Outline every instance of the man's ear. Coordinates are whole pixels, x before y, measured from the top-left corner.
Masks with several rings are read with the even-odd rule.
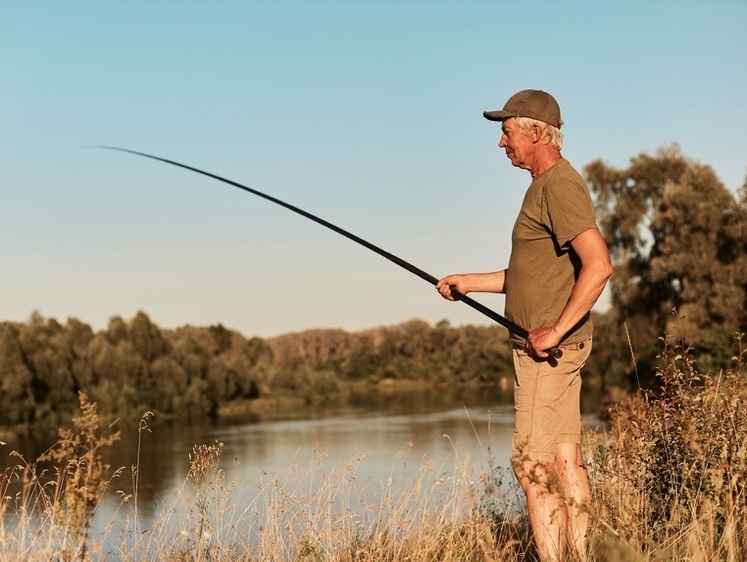
[[[535,144],[539,143],[539,142],[542,137],[542,131],[539,125],[535,124],[532,124],[530,130],[530,137],[531,141]]]

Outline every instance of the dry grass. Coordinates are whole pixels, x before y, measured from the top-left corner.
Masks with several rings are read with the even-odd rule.
[[[148,529],[141,528],[137,506],[137,466],[132,466],[133,496],[123,495],[117,518],[101,535],[91,536],[88,528],[101,496],[123,469],[113,470],[101,461],[99,448],[115,444],[118,435],[109,428],[101,429],[95,406],[81,395],[81,414],[44,458],[59,463],[45,470],[40,462],[28,463],[18,454],[19,464],[1,475],[0,560],[115,560],[313,562],[388,562],[475,561],[522,562],[534,559],[524,517],[516,507],[518,490],[500,479],[499,469],[476,473],[474,465],[455,456],[448,466],[426,458],[411,477],[399,477],[394,467],[402,461],[395,457],[391,477],[382,483],[358,478],[366,455],[355,456],[342,466],[328,467],[323,452],[316,452],[309,464],[294,464],[278,474],[264,474],[254,483],[234,478],[235,467],[223,460],[221,443],[195,445],[189,456],[189,472]],[[719,561],[735,562],[747,559],[747,418],[741,348],[735,358],[735,370],[717,375],[700,375],[687,351],[679,349],[663,352],[662,391],[656,394],[641,392],[615,406],[606,434],[589,435],[585,449],[593,479],[594,503],[588,508],[593,517],[591,560],[600,562]],[[141,420],[139,431],[147,431],[148,413]]]
[[[294,464],[279,474],[263,474],[256,482],[244,482],[232,477],[234,466],[224,466],[221,443],[195,445],[189,456],[189,474],[171,495],[149,529],[141,529],[137,508],[138,466],[132,466],[133,496],[120,493],[121,503],[117,517],[100,536],[88,535],[91,520],[102,494],[125,469],[112,470],[101,461],[100,448],[112,445],[119,436],[108,429],[99,432],[100,421],[94,405],[81,395],[81,415],[74,420],[75,429],[62,431],[60,440],[43,458],[60,462],[64,469],[43,469],[41,464],[22,461],[2,476],[3,496],[0,536],[0,560],[94,560],[235,561],[338,561],[342,562],[443,560],[456,562],[517,560],[528,541],[521,515],[498,511],[500,505],[513,509],[517,499],[504,496],[505,485],[494,477],[501,471],[477,474],[470,462],[461,462],[455,450],[454,461],[446,467],[427,457],[412,476],[402,477],[398,471],[405,449],[394,459],[390,478],[380,483],[358,477],[358,470],[367,458],[362,453],[339,467],[328,467],[324,453],[316,451],[308,465]],[[140,421],[139,432],[146,431],[149,413]],[[21,491],[10,492],[21,483]]]
[[[659,393],[641,392],[613,408],[608,438],[593,447],[596,502],[598,557],[603,560],[679,561],[686,560],[739,562],[747,559],[747,411],[745,403],[744,353],[737,335],[738,350],[734,370],[714,375],[699,373],[689,348],[665,349],[661,357],[664,366],[658,372],[662,387]],[[602,557],[602,553],[617,547],[627,552],[624,558]]]
[[[394,474],[384,483],[358,482],[357,471],[367,458],[361,454],[339,467],[326,468],[325,455],[317,451],[308,466],[292,465],[280,474],[265,474],[250,486],[243,487],[227,475],[221,467],[221,443],[193,448],[190,474],[165,509],[149,539],[116,553],[116,559],[202,560],[323,561],[351,562],[448,560],[457,561],[513,560],[506,555],[516,550],[516,524],[507,518],[499,528],[492,512],[485,509],[478,491],[491,483],[458,463],[451,467],[438,466],[432,459],[425,460],[414,475],[400,482]]]

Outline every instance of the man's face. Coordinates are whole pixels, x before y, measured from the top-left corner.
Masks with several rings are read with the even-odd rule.
[[[507,157],[511,160],[512,165],[524,169],[530,169],[534,145],[531,139],[531,131],[524,131],[519,125],[515,118],[510,118],[502,122],[502,135],[500,140],[498,146],[505,149]]]

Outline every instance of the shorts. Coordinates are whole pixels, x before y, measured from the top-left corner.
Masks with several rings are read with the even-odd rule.
[[[590,354],[592,342],[591,338],[583,342],[562,346],[563,356],[552,365],[545,359],[538,359],[530,355],[523,349],[514,348],[513,357],[515,372],[514,390],[515,422],[512,444],[512,461],[553,462],[556,445],[562,443],[581,443],[580,401],[581,379],[580,372]]]

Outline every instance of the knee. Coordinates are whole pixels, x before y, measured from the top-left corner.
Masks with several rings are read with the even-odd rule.
[[[517,479],[525,491],[534,485],[539,484],[546,485],[549,476],[555,472],[553,462],[518,460],[512,461],[512,469]]]
[[[574,461],[568,458],[564,457],[556,457],[553,462],[553,466],[557,474],[561,476],[565,475],[568,471],[573,469]]]

